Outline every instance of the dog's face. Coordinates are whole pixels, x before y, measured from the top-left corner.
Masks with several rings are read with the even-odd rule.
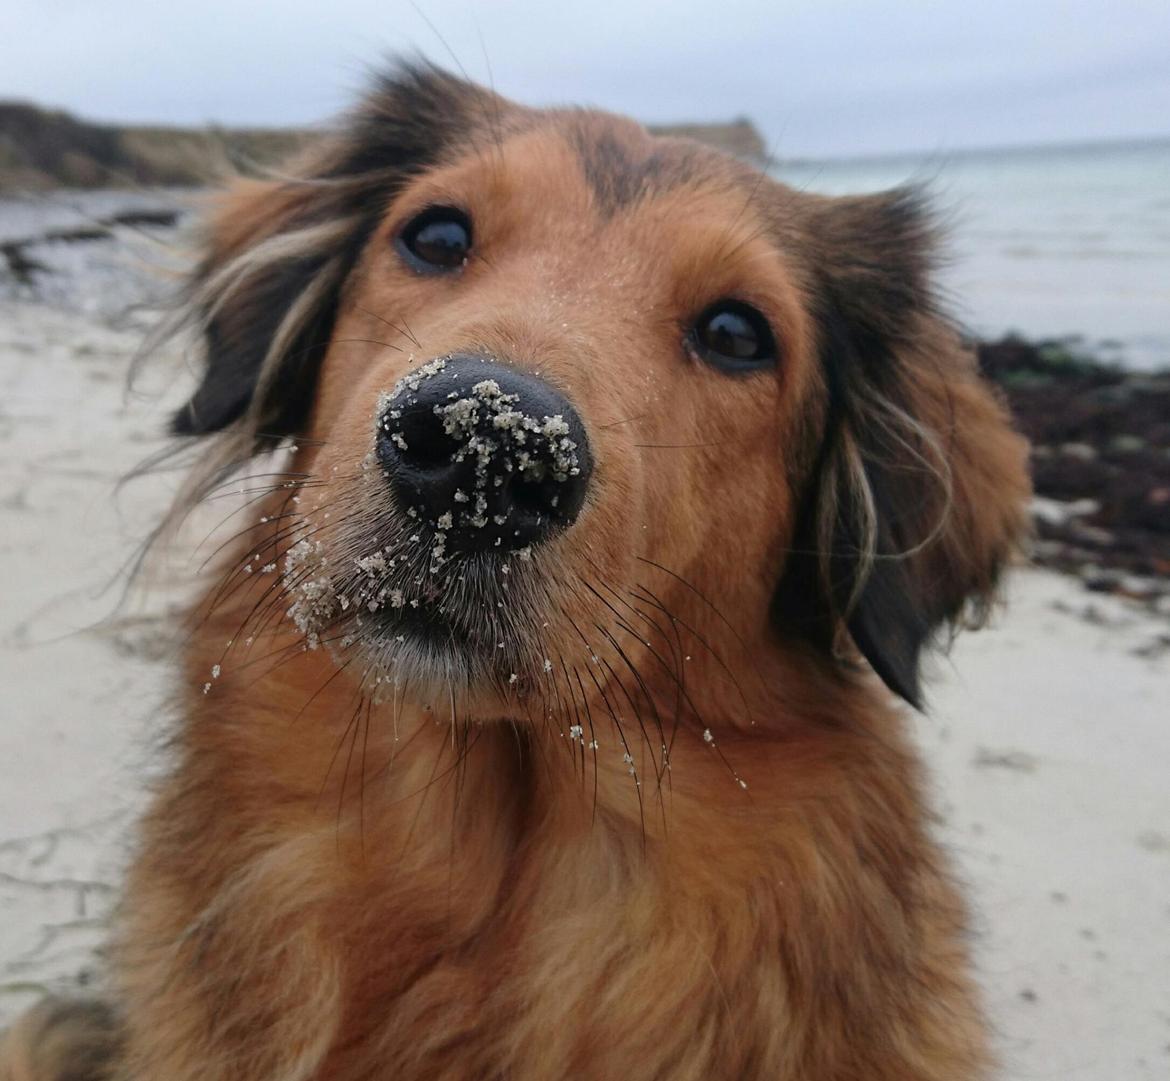
[[[338,481],[302,507],[337,518],[295,554],[294,605],[310,632],[353,633],[384,655],[383,667],[415,679],[431,671],[464,682],[486,679],[520,689],[545,680],[544,664],[573,666],[583,652],[610,657],[609,633],[625,638],[607,604],[632,621],[630,588],[651,578],[638,558],[667,566],[715,593],[747,625],[767,623],[768,598],[752,570],[779,566],[792,489],[784,482],[793,418],[808,392],[810,335],[795,278],[749,206],[753,176],[695,148],[656,145],[640,128],[608,118],[568,115],[465,150],[404,186],[382,214],[350,277],[322,370],[308,434],[322,445],[304,454],[305,470]],[[609,175],[629,186],[625,200],[607,193]],[[317,597],[319,573],[330,576],[327,604]],[[343,596],[353,614],[336,627]],[[647,648],[637,640],[622,643],[628,654]],[[765,507],[767,528],[752,527]]]
[[[278,560],[292,618],[309,641],[353,658],[366,679],[459,689],[474,713],[577,684],[615,695],[665,679],[681,689],[682,627],[713,656],[731,640],[753,655],[811,644],[828,665],[846,630],[891,688],[915,698],[918,651],[936,626],[988,591],[1018,529],[1023,483],[1020,447],[929,303],[922,212],[907,194],[832,201],[795,193],[745,165],[688,142],[654,138],[632,122],[597,113],[528,111],[428,68],[392,77],[295,181],[241,185],[214,220],[195,298],[206,318],[209,366],[204,384],[176,423],[188,435],[223,430],[251,450],[273,434],[295,437],[300,485],[284,497],[265,564]]]

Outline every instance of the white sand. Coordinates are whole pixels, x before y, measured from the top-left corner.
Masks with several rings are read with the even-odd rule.
[[[1010,607],[992,630],[966,635],[939,668],[930,716],[916,722],[946,820],[943,830],[977,909],[980,970],[1005,1063],[1004,1078],[1110,1081],[1170,1077],[1170,648],[1158,642],[1170,629],[1122,603],[1093,597],[1072,581],[1043,571],[1023,571],[1013,578]],[[150,739],[166,731],[167,640],[158,602],[88,631],[85,623],[109,611],[117,595],[95,596],[165,504],[167,483],[144,482],[111,499],[114,482],[150,449],[162,419],[159,403],[123,403],[123,372],[140,337],[46,308],[7,303],[0,306],[0,879],[0,1024],[47,987],[68,985],[92,969],[147,771],[158,764]]]
[[[979,966],[992,1017],[998,1028],[1006,1078],[1105,1081],[1170,1077],[1170,637],[1170,628],[1124,603],[1086,593],[1077,582],[1049,572],[1030,570],[1014,575],[1008,608],[992,628],[960,638],[934,689],[932,715],[917,722],[922,745],[934,774],[937,802],[946,819],[945,837],[973,894],[977,917]]]

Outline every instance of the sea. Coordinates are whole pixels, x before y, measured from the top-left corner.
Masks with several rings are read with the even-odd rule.
[[[926,187],[945,227],[940,285],[950,310],[970,332],[982,338],[1014,332],[1033,338],[1078,338],[1086,350],[1127,367],[1144,370],[1170,367],[1170,143],[1170,139],[779,163],[771,172],[796,187],[829,194],[871,192],[909,183]]]
[[[782,162],[771,169],[777,177],[797,187],[829,194],[870,192],[909,183],[923,186],[932,198],[945,232],[940,285],[949,310],[971,334],[986,338],[1014,332],[1032,338],[1077,339],[1086,351],[1129,368],[1147,370],[1170,367],[1170,138],[1138,142],[903,155],[877,158]],[[123,234],[132,257],[103,245],[50,243],[30,252],[58,273],[40,277],[39,287],[53,303],[75,304],[96,314],[109,314],[156,289],[174,263],[166,235],[140,229]],[[57,192],[38,198],[0,198],[0,245],[48,231],[82,227],[129,210],[173,207],[184,215],[197,200],[195,192]],[[0,296],[15,288],[0,264]]]

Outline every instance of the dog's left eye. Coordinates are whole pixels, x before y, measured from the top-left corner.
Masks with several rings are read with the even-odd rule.
[[[697,319],[688,337],[692,350],[703,360],[725,371],[740,372],[757,369],[772,364],[776,358],[775,341],[766,318],[755,308],[740,301],[727,299],[711,305]]]
[[[472,244],[471,222],[466,214],[454,207],[430,207],[407,223],[397,239],[397,247],[408,263],[419,272],[432,274],[454,271],[464,267]]]

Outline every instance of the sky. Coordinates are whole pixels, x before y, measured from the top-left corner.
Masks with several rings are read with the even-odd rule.
[[[384,55],[420,53],[527,104],[587,104],[624,112],[648,122],[752,118],[778,157],[852,156],[910,151],[945,153],[966,148],[1170,135],[1170,0],[679,0],[675,3],[545,0],[289,0],[277,3],[242,0],[0,0],[0,97],[31,100],[102,121],[269,126],[318,123],[345,106]]]

